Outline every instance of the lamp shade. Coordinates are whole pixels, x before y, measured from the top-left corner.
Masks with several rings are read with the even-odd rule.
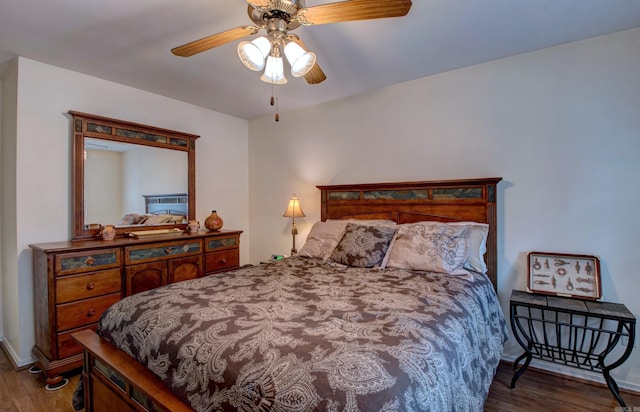
[[[316,62],[316,55],[311,52],[306,52],[301,46],[291,40],[284,48],[284,53],[291,67],[291,74],[295,77],[299,77],[303,76],[309,72]]]
[[[283,61],[282,57],[277,57],[269,55],[266,61],[266,65],[264,73],[261,77],[261,80],[267,83],[274,84],[286,84],[287,80],[284,75],[283,66]]]
[[[271,49],[271,42],[265,37],[259,37],[251,41],[242,41],[238,46],[237,50],[239,58],[246,67],[254,71],[261,71],[265,66],[265,58],[268,56]]]
[[[305,215],[300,206],[300,202],[298,198],[294,195],[289,201],[287,208],[284,212],[283,217],[289,217],[293,218],[300,217],[305,217]]]

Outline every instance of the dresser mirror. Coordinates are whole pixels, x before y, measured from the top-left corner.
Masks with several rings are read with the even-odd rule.
[[[84,239],[99,238],[102,225],[114,225],[118,236],[143,230],[185,228],[188,220],[195,219],[195,140],[198,136],[70,110],[73,120],[74,155],[74,186],[73,239]]]

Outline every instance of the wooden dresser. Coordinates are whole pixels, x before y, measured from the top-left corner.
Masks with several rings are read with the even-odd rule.
[[[241,231],[224,230],[214,232],[182,233],[150,236],[137,239],[129,238],[117,238],[111,241],[94,240],[61,242],[29,245],[33,251],[33,269],[36,343],[33,352],[37,365],[45,374],[49,387],[53,387],[63,380],[62,373],[82,366],[82,348],[70,337],[71,333],[86,329],[95,329],[103,311],[123,297],[171,283],[234,269],[239,267],[239,244]]]

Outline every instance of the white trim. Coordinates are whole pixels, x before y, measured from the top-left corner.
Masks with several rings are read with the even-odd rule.
[[[18,368],[22,368],[32,364],[36,361],[32,358],[24,360],[20,360],[18,355],[8,341],[4,340],[0,340],[0,344],[4,350],[6,354],[10,357],[13,364]]]

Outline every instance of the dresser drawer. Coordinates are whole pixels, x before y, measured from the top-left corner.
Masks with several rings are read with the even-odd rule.
[[[210,252],[219,251],[227,249],[238,248],[239,244],[239,235],[232,235],[228,236],[218,236],[205,239],[205,252]]]
[[[229,269],[237,268],[239,265],[239,249],[231,249],[218,252],[208,253],[205,257],[205,272],[207,273]]]
[[[97,322],[104,311],[109,307],[121,299],[121,292],[71,303],[62,304],[57,306],[56,311],[57,318],[56,331],[62,331],[83,326]]]
[[[98,325],[99,324],[95,323],[80,329],[76,329],[63,333],[57,335],[58,355],[59,358],[65,358],[82,352],[82,347],[76,340],[71,337],[71,334],[79,331],[83,329],[90,329],[96,331]]]
[[[59,254],[55,256],[55,269],[56,275],[61,275],[99,270],[104,269],[120,267],[121,263],[121,249],[113,248],[115,249],[104,249],[69,253]]]
[[[149,262],[199,254],[202,250],[202,246],[200,240],[185,240],[185,241],[157,243],[153,244],[125,247],[125,262],[127,265],[132,264]]]
[[[112,293],[120,292],[122,288],[122,274],[120,268],[84,274],[67,276],[58,278],[55,283],[56,299],[57,304],[95,297]]]

